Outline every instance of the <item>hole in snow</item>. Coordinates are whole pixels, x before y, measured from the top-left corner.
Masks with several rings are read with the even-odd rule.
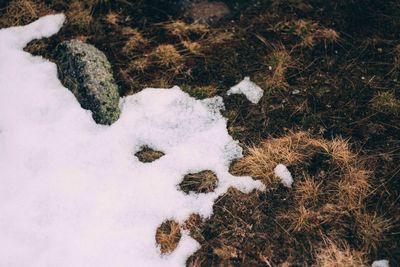
[[[135,155],[139,160],[140,161],[144,163],[149,163],[154,161],[160,158],[165,155],[163,152],[155,150],[147,146],[143,146]]]
[[[185,175],[183,180],[179,185],[182,191],[183,191],[188,194],[189,192],[202,193],[206,193],[213,192],[217,186],[218,180],[218,179],[215,173],[209,170],[205,170],[197,173],[190,173],[186,175]]]
[[[167,220],[162,223],[157,229],[155,238],[158,245],[162,254],[165,254],[170,253],[175,250],[179,242],[181,237],[181,233],[179,224],[176,222],[172,220]]]

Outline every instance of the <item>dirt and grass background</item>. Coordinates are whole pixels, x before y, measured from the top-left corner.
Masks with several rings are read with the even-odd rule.
[[[105,53],[110,61],[122,96],[135,93],[146,87],[170,87],[176,84],[195,98],[204,98],[219,95],[224,97],[229,132],[244,147],[245,157],[232,164],[231,172],[236,175],[250,175],[266,183],[267,191],[245,194],[232,189],[216,201],[212,217],[205,220],[194,214],[183,226],[169,220],[160,225],[155,238],[163,254],[174,251],[182,229],[187,229],[201,245],[200,249],[188,259],[187,266],[369,266],[373,260],[388,259],[391,266],[399,266],[400,254],[400,2],[393,0],[300,0],[224,1],[230,12],[222,19],[206,23],[192,21],[186,11],[188,1],[135,0],[1,0],[0,5],[0,28],[26,24],[44,15],[61,12],[67,15],[67,23],[57,35],[49,39],[31,42],[25,51],[54,60],[55,47],[60,41],[76,38],[94,45]],[[242,96],[226,96],[226,90],[248,76],[266,91],[258,105],[252,104]],[[185,192],[207,192],[214,189],[218,180],[211,171],[188,175],[179,186]],[[274,175],[274,167],[280,163],[287,165],[295,180],[291,189],[282,186]],[[155,151],[148,151],[145,161],[160,155]]]

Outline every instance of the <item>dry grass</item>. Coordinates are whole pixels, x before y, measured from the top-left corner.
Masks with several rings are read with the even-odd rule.
[[[141,48],[142,48],[148,44],[150,42],[145,38],[144,38],[142,34],[136,29],[129,27],[126,27],[122,28],[121,32],[123,35],[128,37],[128,39],[122,49],[122,53],[126,54],[124,55],[129,55]]]
[[[299,40],[295,46],[296,47],[300,47],[313,48],[316,44],[324,42],[326,47],[328,43],[336,43],[340,41],[340,34],[335,30],[331,28],[326,28],[318,24],[317,22],[310,20],[298,19],[300,20],[294,20],[288,21],[284,23],[279,23],[273,27],[273,30],[282,34],[295,36]]]
[[[211,171],[207,170],[206,171],[202,171],[197,173],[190,173],[184,176],[184,178],[180,184],[179,185],[179,186],[183,192],[187,193],[187,194],[191,192],[200,193],[206,193],[213,192],[217,185],[218,181],[218,179],[215,173]]]
[[[191,96],[196,98],[197,99],[201,99],[210,98],[216,96],[217,92],[217,87],[213,85],[208,85],[210,86],[193,87],[189,86],[183,86],[182,89],[184,91],[190,95]]]
[[[273,46],[273,51],[269,55],[266,62],[271,71],[270,75],[267,76],[266,84],[268,88],[287,88],[286,73],[288,68],[296,66],[290,54],[283,45],[279,45],[274,47]]]
[[[181,237],[181,233],[179,224],[176,222],[172,220],[168,220],[164,222],[157,228],[157,229],[155,238],[158,245],[162,254],[166,254],[170,253],[175,250],[178,244]]]
[[[354,207],[355,208],[362,206],[362,203],[371,191],[371,184],[369,179],[373,174],[369,171],[354,167],[349,167],[348,171],[345,172],[343,177],[334,185],[337,189],[338,204],[350,208]]]
[[[319,250],[315,256],[316,258],[316,262],[314,266],[319,267],[351,267],[365,267],[369,266],[364,258],[364,254],[360,252],[350,249],[348,245],[343,245],[339,247],[332,242],[328,242],[328,244],[319,249]]]
[[[303,162],[313,154],[313,145],[309,142],[311,138],[308,134],[304,132],[299,133],[293,134],[285,137],[273,139],[269,139],[261,143],[261,145],[257,147],[250,147],[246,156],[238,161],[232,166],[231,170],[235,175],[243,174],[252,176],[263,181],[268,186],[279,181],[274,174],[274,169],[277,164],[291,165]]]
[[[120,21],[120,17],[118,13],[114,12],[109,12],[106,16],[105,18],[107,22],[115,26],[117,26]]]
[[[227,31],[215,31],[211,34],[210,34],[206,40],[205,39],[206,43],[214,45],[220,45],[233,40],[235,38],[235,34],[231,32]]]
[[[339,42],[340,38],[340,34],[336,31],[334,29],[328,28],[320,28],[322,29],[318,29],[317,34],[320,39],[327,43],[335,43]]]
[[[24,48],[25,51],[35,55],[42,53],[44,53],[47,48],[48,47],[46,42],[43,40],[35,40],[31,42]]]
[[[88,3],[83,2],[85,1],[81,1],[73,0],[69,5],[69,11],[65,13],[67,17],[68,25],[69,26],[76,29],[77,31],[82,32],[87,32],[89,29],[91,25],[93,18],[91,13],[91,9],[89,8]]]
[[[52,11],[48,9],[42,1],[32,0],[12,0],[6,8],[5,13],[0,19],[0,27],[4,27],[19,26],[27,24],[35,20],[44,15],[52,13]]]
[[[299,207],[292,213],[285,214],[280,217],[280,219],[289,219],[290,223],[289,230],[295,232],[308,232],[315,231],[319,228],[321,223],[320,220],[321,215],[318,211],[314,210],[311,208],[307,208],[303,205],[299,205]]]
[[[372,108],[380,112],[392,115],[399,116],[400,114],[400,100],[396,98],[395,94],[392,92],[380,92],[375,95],[371,101],[371,104]]]
[[[159,64],[165,67],[172,68],[177,68],[182,65],[180,64],[183,62],[184,58],[177,50],[173,45],[169,44],[163,44],[158,46],[151,52],[150,56],[156,64]]]
[[[146,146],[143,146],[136,154],[135,152],[135,156],[139,159],[139,161],[146,163],[152,162],[162,157],[164,154],[163,152],[157,151],[153,149]]]
[[[376,251],[379,245],[384,239],[385,234],[393,227],[391,220],[385,218],[375,213],[371,213],[364,211],[357,211],[355,217],[357,222],[356,227],[357,227],[356,232],[357,238],[359,238],[363,245],[363,249],[368,252],[372,251],[370,250]]]
[[[323,197],[322,186],[322,182],[320,181],[318,182],[314,179],[310,177],[307,177],[300,181],[296,184],[295,191],[296,191],[295,196],[295,197],[298,202],[299,203],[303,205],[308,204],[313,206],[317,204],[320,198]]]
[[[199,42],[186,41],[182,41],[183,46],[191,53],[196,54],[196,55],[201,54],[202,46]]]
[[[209,28],[206,25],[198,23],[190,23],[190,24],[180,20],[176,20],[168,23],[166,23],[162,26],[173,35],[178,37],[182,39],[186,39],[192,34],[202,35],[209,32]]]
[[[352,230],[362,246],[361,250],[368,254],[371,250],[376,250],[387,232],[392,227],[391,222],[380,215],[365,213],[366,201],[373,189],[371,182],[372,174],[351,150],[348,140],[337,138],[330,140],[315,138],[304,132],[297,132],[282,137],[268,139],[262,142],[256,147],[248,148],[245,157],[236,162],[232,167],[232,172],[237,175],[249,175],[261,180],[270,189],[278,183],[273,173],[275,166],[280,163],[290,166],[293,171],[294,181],[293,192],[289,193],[293,196],[293,202],[289,208],[277,212],[276,222],[286,228],[290,233],[309,236],[313,236],[314,242],[327,239],[338,240],[344,240]],[[339,264],[354,260],[348,250],[338,250],[336,246],[322,251],[317,260],[321,266],[351,266]],[[339,265],[334,265],[337,260]],[[320,169],[314,170],[315,166]]]
[[[143,58],[138,58],[131,61],[128,65],[128,69],[131,69],[139,72],[144,73],[145,70],[149,67],[151,63],[147,57],[141,57]]]

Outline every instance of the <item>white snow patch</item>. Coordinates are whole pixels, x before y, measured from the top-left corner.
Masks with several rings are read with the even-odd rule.
[[[285,186],[290,188],[292,186],[293,180],[292,176],[290,172],[285,165],[281,164],[279,164],[274,168],[275,175],[281,179],[281,183]]]
[[[22,47],[35,38],[47,37],[57,32],[64,21],[64,15],[53,15],[44,17],[28,26],[0,29],[0,266],[184,266],[186,259],[199,247],[198,243],[184,232],[177,249],[169,255],[161,256],[155,242],[155,230],[165,219],[174,219],[182,223],[192,212],[210,217],[214,200],[232,186],[246,192],[256,189],[264,189],[263,184],[248,177],[235,177],[228,173],[229,164],[234,159],[242,156],[242,150],[227,132],[225,120],[218,111],[223,105],[221,97],[199,102],[176,87],[169,89],[146,89],[121,101],[122,114],[119,120],[109,127],[95,124],[89,111],[82,109],[71,92],[62,86],[57,77],[56,65],[40,57],[35,57],[23,51]],[[186,173],[209,169],[215,172],[219,179],[218,187],[212,193],[187,195],[176,188]],[[134,155],[143,144],[166,153],[163,157],[151,163],[143,164]]]
[[[374,261],[371,266],[374,267],[389,267],[389,261],[387,260],[376,260],[378,261]]]
[[[254,104],[257,104],[262,97],[264,92],[260,87],[251,81],[250,82],[250,77],[245,77],[243,80],[236,85],[232,87],[227,91],[227,95],[236,94],[241,94],[245,95],[248,100]]]

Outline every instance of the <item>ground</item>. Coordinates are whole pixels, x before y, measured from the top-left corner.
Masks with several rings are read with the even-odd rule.
[[[201,245],[201,249],[188,259],[187,265],[290,266],[294,265],[341,266],[365,266],[378,259],[388,259],[392,266],[398,266],[400,251],[400,98],[400,4],[396,1],[353,0],[347,1],[298,0],[226,1],[232,12],[227,18],[211,25],[193,23],[185,17],[180,1],[74,0],[8,0],[0,2],[0,27],[23,25],[45,14],[64,12],[67,16],[67,23],[58,35],[49,39],[30,43],[26,50],[53,60],[56,44],[74,37],[92,44],[104,52],[110,61],[122,96],[135,93],[146,87],[167,87],[177,85],[196,98],[202,98],[219,95],[224,97],[229,132],[245,149],[245,157],[231,165],[232,173],[239,175],[249,174],[267,184],[267,191],[244,194],[231,190],[215,202],[213,217],[203,220],[195,215],[183,226],[167,220],[159,229],[157,239],[163,252],[172,251],[179,236],[179,227],[188,228]],[[264,96],[256,106],[241,96],[226,96],[226,91],[247,76],[264,89]],[[280,163],[286,164],[294,177],[293,188],[282,187],[273,174],[273,168]],[[211,174],[205,175],[204,183],[193,183],[198,175],[193,175],[180,185],[188,191],[203,190],[212,190]]]

